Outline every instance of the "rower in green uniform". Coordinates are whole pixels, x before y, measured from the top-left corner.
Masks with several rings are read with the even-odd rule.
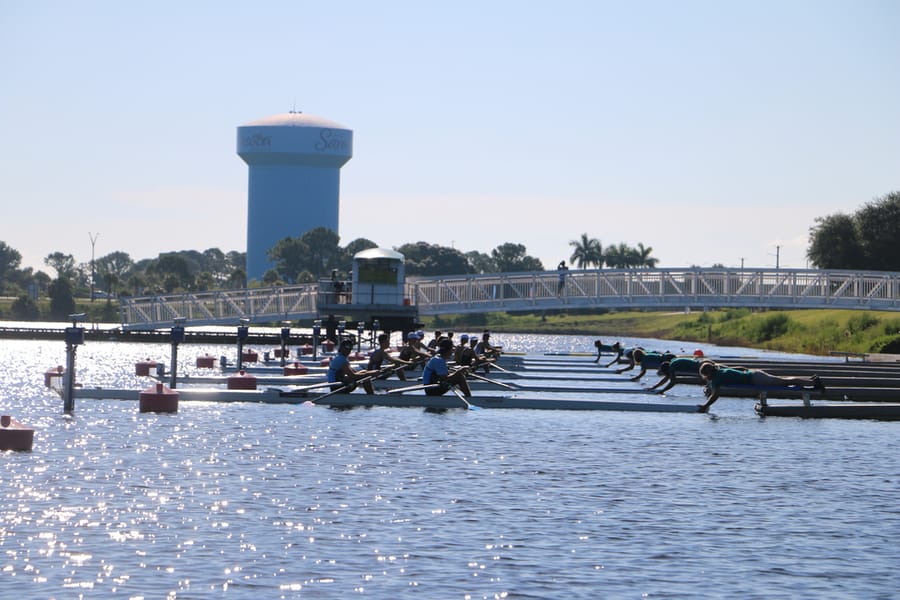
[[[601,340],[597,340],[593,343],[597,349],[597,356],[593,362],[598,363],[604,353],[609,354],[615,354],[617,358],[621,355],[622,351],[621,343],[617,342],[611,345],[603,344]]]
[[[656,393],[662,394],[667,391],[680,382],[679,377],[683,380],[692,378],[695,379],[700,377],[699,370],[701,364],[706,361],[697,358],[687,357],[679,357],[661,363],[657,373],[662,376],[661,380],[647,390],[655,390],[665,384],[665,386]]]
[[[707,412],[710,406],[718,399],[721,386],[738,386],[781,387],[802,386],[808,386],[821,391],[825,389],[818,375],[813,375],[809,377],[789,376],[785,377],[773,375],[761,370],[723,367],[709,360],[700,365],[699,373],[708,382],[703,391],[709,397],[706,403],[698,407],[698,412]]]

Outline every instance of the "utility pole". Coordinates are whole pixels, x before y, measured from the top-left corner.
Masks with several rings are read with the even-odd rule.
[[[777,271],[780,267],[780,245],[776,245],[776,269]]]
[[[741,269],[743,272],[744,268],[744,264],[745,258],[743,257],[741,257]]]
[[[90,301],[93,302],[94,300],[94,291],[95,269],[95,247],[96,241],[99,236],[99,232],[95,234],[89,232],[89,236],[91,243],[92,248],[91,255],[91,278]]]

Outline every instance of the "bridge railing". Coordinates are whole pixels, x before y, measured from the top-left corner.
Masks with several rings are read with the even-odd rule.
[[[571,308],[643,309],[681,310],[689,308],[747,307],[752,308],[837,308],[899,311],[900,307],[900,272],[821,271],[806,269],[624,269],[569,270],[563,279],[554,271],[420,278],[409,278],[404,296],[410,299],[420,315]],[[123,327],[130,329],[152,329],[170,325],[175,317],[185,317],[194,325],[235,323],[242,317],[258,323],[315,318],[327,294],[318,295],[319,285],[307,284],[294,286],[156,296],[124,299],[121,305]]]
[[[294,286],[248,289],[154,296],[124,299],[121,304],[123,327],[131,329],[155,328],[169,324],[177,317],[187,318],[192,325],[205,325],[235,323],[243,317],[253,322],[268,322],[306,318],[313,318],[316,314],[316,285],[308,284]]]
[[[414,302],[422,315],[480,312],[495,310],[510,311],[566,307],[633,308],[673,308],[755,307],[778,308],[861,308],[877,310],[900,310],[900,273],[813,270],[807,269],[653,269],[597,270],[569,270],[563,279],[555,272],[510,273],[441,278],[423,278],[412,281]]]

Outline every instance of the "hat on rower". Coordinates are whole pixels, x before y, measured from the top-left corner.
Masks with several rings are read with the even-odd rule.
[[[467,341],[469,338],[468,334],[463,334],[460,336],[460,340],[463,341]]]
[[[416,333],[417,337],[420,338],[420,339],[425,337],[425,332],[422,330],[417,330]]]
[[[417,333],[415,332],[409,332],[407,335],[407,339],[410,340],[419,339],[419,337]]]

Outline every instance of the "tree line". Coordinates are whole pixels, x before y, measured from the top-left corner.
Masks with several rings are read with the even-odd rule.
[[[15,297],[12,316],[25,319],[37,317],[36,298],[49,296],[52,316],[64,318],[74,307],[74,297],[100,297],[108,301],[118,296],[203,291],[314,282],[338,271],[340,278],[348,278],[352,269],[352,258],[357,252],[379,246],[374,241],[360,237],[341,247],[338,234],[326,228],[316,228],[298,237],[285,237],[267,252],[273,266],[260,281],[246,281],[246,253],[215,248],[161,253],[157,257],[135,261],[125,252],[115,251],[88,263],[76,263],[73,255],[58,251],[48,254],[43,262],[56,273],[54,278],[42,271],[21,267],[21,253],[0,240],[0,296]],[[807,256],[814,267],[829,269],[900,271],[900,192],[894,191],[868,202],[851,214],[838,213],[816,218],[815,225],[810,228]],[[489,252],[469,251],[419,241],[402,245],[394,249],[405,256],[405,271],[409,276],[433,276],[546,270],[540,260],[528,254],[526,246],[509,242],[499,245]],[[655,268],[658,264],[652,248],[641,243],[634,247],[622,242],[604,247],[599,239],[582,232],[579,238],[569,241],[571,253],[567,262],[579,268]]]
[[[73,255],[56,250],[45,257],[44,264],[56,273],[55,279],[43,271],[21,267],[21,254],[0,240],[0,295],[17,297],[13,307],[13,318],[31,319],[39,317],[36,299],[49,296],[51,317],[62,320],[74,311],[75,297],[110,300],[122,296],[204,291],[315,282],[337,271],[340,278],[349,278],[355,253],[379,246],[373,240],[358,238],[341,247],[339,235],[327,228],[316,228],[298,237],[287,237],[276,243],[267,253],[273,265],[260,280],[246,281],[246,253],[212,248],[202,251],[190,250],[160,253],[157,257],[135,261],[127,252],[115,251],[88,262],[77,263]],[[405,272],[411,276],[431,276],[536,271],[545,270],[541,260],[528,254],[526,245],[508,242],[499,245],[489,252],[469,251],[419,241],[402,245],[394,249],[405,256]],[[585,234],[569,243],[573,249],[569,262],[580,268],[636,268],[657,266],[657,259],[651,256],[652,249],[640,243],[635,249],[623,243],[603,248],[600,241]]]
[[[838,213],[817,218],[814,226],[810,228],[808,256],[812,264],[819,268],[888,271],[900,271],[900,192],[893,191],[862,206],[852,214]]]

